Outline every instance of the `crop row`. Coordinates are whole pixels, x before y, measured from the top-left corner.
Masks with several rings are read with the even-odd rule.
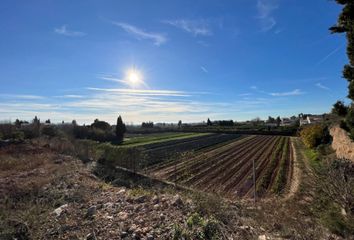
[[[252,171],[252,162],[254,161],[256,166],[257,194],[263,194],[271,189],[276,193],[280,193],[284,190],[290,170],[291,163],[289,159],[289,138],[277,136],[248,136],[250,137],[241,138],[217,148],[212,149],[198,154],[192,157],[165,163],[156,168],[151,169],[152,174],[156,177],[173,181],[198,189],[206,191],[213,192],[229,197],[238,197],[250,195],[253,190]]]
[[[177,157],[182,153],[192,151],[194,152],[205,148],[209,148],[215,145],[227,142],[234,139],[240,138],[240,135],[232,134],[213,134],[211,135],[203,136],[191,139],[181,139],[178,141],[173,141],[173,143],[168,143],[172,141],[169,141],[165,143],[161,143],[160,146],[156,145],[155,143],[153,147],[147,145],[144,149],[144,153],[146,160],[147,165],[145,166],[150,166],[158,163],[166,161],[172,158],[173,159]]]
[[[274,182],[272,190],[274,193],[279,194],[284,190],[287,178],[287,172],[289,160],[289,139],[287,138],[285,145],[283,149],[282,157],[280,163],[279,169]]]
[[[267,190],[272,180],[272,176],[274,176],[274,169],[276,169],[278,163],[279,155],[281,153],[284,143],[285,138],[282,138],[277,146],[275,151],[272,153],[270,161],[267,167],[266,168],[264,173],[257,183],[256,187],[257,195],[260,196],[264,194]]]

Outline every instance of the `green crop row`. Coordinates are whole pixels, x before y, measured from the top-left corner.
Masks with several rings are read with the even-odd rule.
[[[278,157],[282,150],[286,137],[282,137],[276,148],[276,150],[272,153],[271,158],[269,164],[268,164],[265,172],[262,177],[258,183],[256,187],[257,194],[260,195],[264,194],[264,193],[267,189],[268,185],[270,184],[274,169],[275,169],[278,161]]]
[[[282,158],[280,164],[279,170],[275,180],[275,182],[272,188],[273,193],[280,194],[284,189],[284,187],[286,183],[286,165],[288,157],[289,143],[289,139],[287,138],[285,143],[285,147],[283,149]]]

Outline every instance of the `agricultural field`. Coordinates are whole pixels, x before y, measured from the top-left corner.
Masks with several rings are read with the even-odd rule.
[[[128,135],[124,140],[122,146],[132,147],[144,145],[148,144],[157,143],[173,140],[183,139],[187,139],[192,137],[203,136],[209,135],[209,133],[194,133],[174,132],[164,132],[166,133],[148,134],[128,134]]]
[[[218,142],[214,135],[197,139],[181,146],[196,146],[196,151],[192,154],[178,160],[163,162],[148,169],[149,174],[157,178],[178,183],[191,188],[218,194],[228,198],[252,197],[254,192],[253,175],[253,161],[255,162],[256,184],[255,188],[258,197],[263,197],[274,194],[281,194],[287,191],[290,183],[292,172],[292,151],[289,137],[277,136],[245,136]],[[158,146],[150,148],[154,150],[158,149],[162,152],[177,148],[178,144],[168,145],[164,146]],[[202,145],[208,141],[209,145]]]
[[[142,140],[138,143],[127,144],[122,146],[114,146],[110,144],[102,144],[101,147],[105,152],[105,158],[109,160],[114,165],[130,169],[134,171],[145,171],[147,167],[153,166],[157,166],[160,164],[164,164],[181,158],[182,155],[191,154],[196,154],[200,152],[219,147],[236,139],[242,138],[242,136],[237,134],[227,134],[205,133],[186,133],[171,137],[165,137],[167,136],[172,136],[169,134],[155,135],[151,141],[151,136],[136,137],[139,138],[145,138],[145,141]]]

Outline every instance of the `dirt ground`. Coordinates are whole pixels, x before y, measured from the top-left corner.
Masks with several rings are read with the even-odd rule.
[[[173,239],[178,231],[185,232],[194,232],[199,231],[201,227],[190,227],[190,217],[197,213],[207,222],[215,218],[218,225],[218,239],[341,239],[336,236],[328,233],[313,217],[309,208],[313,199],[311,188],[311,175],[304,161],[305,157],[300,151],[296,152],[295,164],[299,168],[294,171],[294,182],[291,193],[285,198],[276,198],[261,200],[255,205],[250,200],[243,200],[231,202],[225,199],[199,194],[192,195],[172,189],[142,188],[136,187],[130,188],[115,186],[105,182],[92,173],[94,163],[85,164],[75,157],[59,154],[48,147],[24,143],[0,148],[0,239],[151,239]],[[295,148],[298,143],[294,141]]]

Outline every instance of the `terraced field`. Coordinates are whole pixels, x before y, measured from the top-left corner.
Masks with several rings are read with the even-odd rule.
[[[266,196],[270,194],[281,194],[285,192],[290,183],[292,171],[292,151],[289,137],[273,136],[245,136],[214,147],[209,144],[209,147],[196,152],[193,157],[184,158],[174,161],[166,162],[149,168],[149,173],[157,178],[173,181],[186,186],[204,191],[216,193],[229,198],[248,197],[253,195],[252,161],[255,160],[256,184],[257,196]],[[198,139],[187,144],[197,144]],[[203,141],[208,142],[207,136]],[[171,149],[177,145],[170,145]],[[161,150],[166,149],[161,146]]]

